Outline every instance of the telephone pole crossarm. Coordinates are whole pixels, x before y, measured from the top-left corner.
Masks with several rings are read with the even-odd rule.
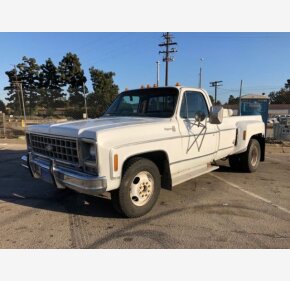
[[[174,61],[174,58],[169,55],[172,53],[176,53],[177,51],[177,49],[172,47],[172,48],[169,49],[170,46],[177,45],[177,43],[172,41],[173,37],[169,32],[165,33],[161,36],[165,39],[165,42],[159,44],[159,47],[165,47],[165,50],[161,51],[159,51],[159,54],[165,54],[162,61],[166,63],[165,80],[165,86],[168,86],[168,70],[169,62]]]
[[[214,82],[210,82],[210,87],[214,87],[215,89],[215,95],[214,102],[216,106],[217,100],[217,88],[223,85],[221,83],[224,81],[212,81]]]

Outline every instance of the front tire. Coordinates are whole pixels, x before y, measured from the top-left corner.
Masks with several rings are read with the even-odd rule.
[[[155,204],[158,198],[160,191],[161,183],[159,170],[157,166],[151,161],[144,158],[136,157],[129,160],[125,167],[121,182],[120,188],[111,194],[112,198],[113,207],[120,213],[127,217],[131,218],[143,216],[151,210]]]

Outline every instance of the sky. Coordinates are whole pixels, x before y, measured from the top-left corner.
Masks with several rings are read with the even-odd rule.
[[[230,94],[239,96],[240,81],[243,80],[243,94],[254,93],[268,93],[275,90],[279,90],[290,77],[290,33],[275,33],[207,32],[173,32],[174,41],[178,43],[176,47],[178,52],[174,54],[174,61],[169,64],[169,85],[174,85],[178,82],[185,86],[197,87],[199,80],[199,70],[202,66],[202,87],[213,95],[214,91],[209,82],[219,80],[223,81],[222,85],[218,90],[218,99],[223,102],[227,100]],[[162,33],[158,32],[67,32],[63,33],[53,32],[27,32],[17,33],[0,33],[0,99],[5,101],[6,94],[3,88],[9,84],[5,71],[12,69],[14,65],[20,63],[23,56],[34,57],[39,65],[43,63],[50,57],[56,65],[68,51],[76,53],[79,57],[86,76],[89,80],[89,68],[93,66],[98,69],[116,72],[115,81],[120,90],[138,88],[143,85],[156,83],[156,61],[160,60],[160,85],[164,85],[165,65],[162,61],[162,55],[158,54],[161,49],[158,44],[163,42]],[[87,85],[91,89],[90,80]]]

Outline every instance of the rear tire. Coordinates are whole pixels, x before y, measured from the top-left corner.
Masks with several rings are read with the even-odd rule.
[[[117,212],[121,213],[126,217],[131,218],[143,216],[151,210],[155,204],[158,198],[160,192],[161,184],[160,175],[158,167],[151,161],[144,158],[136,157],[129,160],[125,167],[121,182],[120,188],[112,192],[111,195],[113,206]]]
[[[241,165],[242,169],[246,172],[251,172],[251,173],[256,171],[260,163],[261,153],[260,143],[255,139],[251,139],[248,145],[247,151],[241,155]]]
[[[260,143],[255,139],[251,139],[249,142],[247,150],[243,153],[235,155],[233,155],[229,157],[229,161],[230,165],[233,170],[238,170],[251,173],[256,171],[260,163],[261,154],[261,150]]]

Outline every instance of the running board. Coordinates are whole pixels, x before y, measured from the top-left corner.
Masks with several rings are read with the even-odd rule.
[[[194,170],[190,170],[186,172],[174,177],[172,181],[172,186],[175,186],[184,182],[192,179],[197,177],[215,170],[219,168],[219,166],[211,166],[213,165],[207,166],[207,165],[200,168]]]

